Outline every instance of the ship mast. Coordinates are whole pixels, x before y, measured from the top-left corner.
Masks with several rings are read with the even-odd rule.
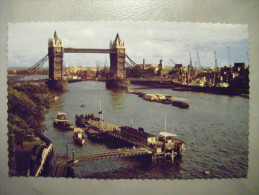
[[[165,142],[166,140],[166,114],[165,116]]]
[[[227,47],[228,51],[228,63],[230,67],[231,65],[230,58],[230,54],[229,47]]]
[[[103,131],[103,115],[101,105],[101,99],[100,102],[100,111],[99,111],[101,123],[101,128]]]

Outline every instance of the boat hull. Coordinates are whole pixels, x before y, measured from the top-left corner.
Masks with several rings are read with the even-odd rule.
[[[56,129],[57,128],[61,130],[68,131],[74,130],[74,126],[72,125],[66,126],[62,126],[54,123],[53,125]]]

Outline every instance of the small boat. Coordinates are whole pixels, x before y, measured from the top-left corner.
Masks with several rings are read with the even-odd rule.
[[[174,137],[178,136],[175,134],[170,133],[166,132],[160,132],[159,141],[166,142],[167,141],[172,142],[176,139]]]
[[[74,135],[73,136],[75,143],[76,143],[82,146],[82,144],[83,146],[85,142],[85,138],[83,134],[83,130],[80,128],[75,128],[74,131]]]
[[[64,130],[73,130],[74,128],[74,126],[67,121],[69,120],[65,119],[64,120],[62,119],[54,119],[53,123],[54,127]]]
[[[59,99],[58,95],[57,97],[56,95],[54,98],[54,101],[58,101]]]
[[[176,157],[181,158],[182,154],[183,156],[183,151],[185,150],[184,146],[184,142],[181,140],[176,138],[177,135],[176,134],[168,133],[166,131],[164,132],[160,132],[159,141],[163,142],[164,144],[162,148],[163,151],[168,152],[168,151],[172,152],[176,152]]]
[[[174,101],[173,100],[172,105],[183,109],[188,109],[189,108],[189,104],[185,102],[179,101]]]
[[[69,122],[67,118],[66,113],[60,112],[57,114],[57,118],[53,120],[53,123],[54,127],[59,128],[63,130],[73,130],[74,128],[75,127],[71,124]]]
[[[62,119],[63,120],[67,119],[67,114],[63,112],[58,112],[57,117],[57,119]]]
[[[162,100],[161,103],[166,104],[172,104],[172,101],[170,100]]]

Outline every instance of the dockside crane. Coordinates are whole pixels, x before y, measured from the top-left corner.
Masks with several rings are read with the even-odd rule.
[[[193,67],[197,68],[197,61],[195,61],[195,66]]]
[[[190,66],[192,66],[192,62],[191,51],[190,54]]]
[[[230,54],[229,47],[227,47],[228,51],[228,62],[229,66],[231,66],[230,59]]]
[[[215,59],[215,71],[217,71],[218,65],[216,53],[216,51],[214,51]]]
[[[200,60],[198,50],[197,53],[198,66],[202,69],[202,66]]]
[[[213,82],[214,88],[216,86],[217,78],[218,68],[218,64],[217,60],[216,51],[214,51],[215,59],[215,70],[213,76]]]
[[[170,58],[170,61],[175,65],[177,64]]]

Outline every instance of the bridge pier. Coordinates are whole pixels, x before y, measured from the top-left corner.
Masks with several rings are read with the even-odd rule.
[[[68,88],[68,81],[66,80],[48,80],[46,83],[48,86],[50,90],[55,91],[66,91]]]
[[[110,89],[115,88],[120,88],[124,89],[123,88],[127,89],[130,84],[130,79],[108,79],[106,82],[106,88]]]
[[[112,51],[110,54],[110,75],[106,82],[106,88],[110,89],[113,88],[127,88],[130,83],[130,79],[127,79],[126,76],[125,57],[126,56],[125,51],[125,43],[120,38],[118,33],[114,41],[110,43],[110,50]]]

